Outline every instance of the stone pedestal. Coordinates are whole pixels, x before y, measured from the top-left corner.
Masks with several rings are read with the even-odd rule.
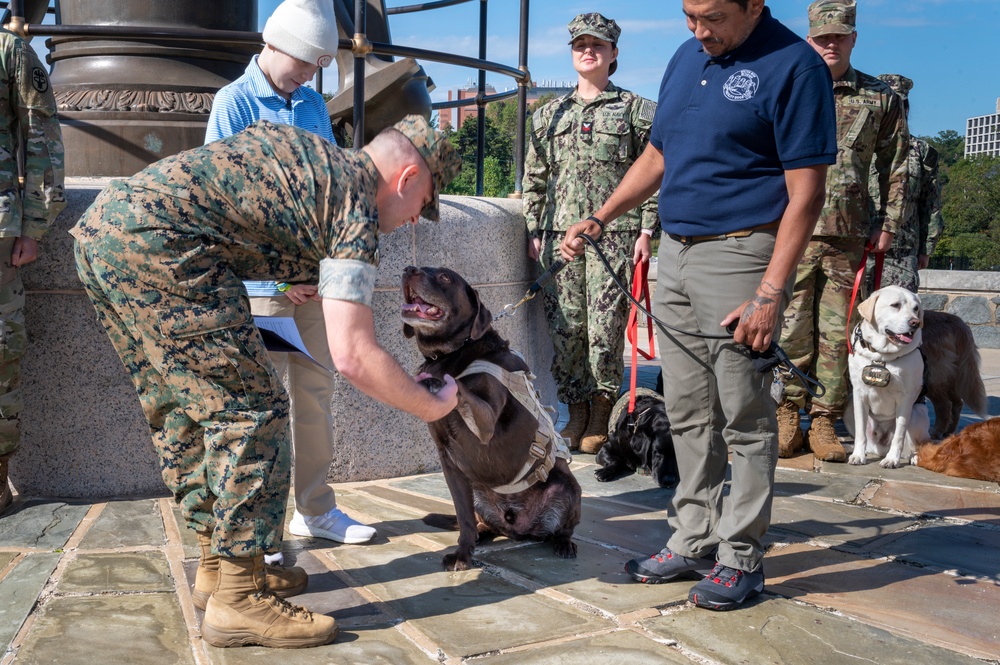
[[[24,410],[22,414],[22,446],[11,462],[10,477],[17,491],[34,496],[98,498],[163,494],[166,490],[160,478],[150,436],[131,383],[76,276],[71,239],[67,232],[108,180],[70,178],[67,183],[68,207],[40,247],[40,259],[24,271],[29,348],[23,363]],[[373,305],[378,341],[408,369],[414,372],[422,361],[412,341],[402,337],[399,282],[404,266],[450,266],[468,279],[494,313],[519,300],[536,274],[525,253],[526,240],[520,200],[444,196],[440,222],[404,227],[381,239],[381,264]],[[338,441],[330,481],[351,481],[392,477],[439,469],[438,457],[425,425],[416,418],[381,405],[338,377],[338,393],[332,405]],[[535,299],[498,323],[497,330],[522,352],[539,378],[535,383],[546,403],[555,404],[555,387],[549,372],[552,352],[540,299]]]
[[[139,39],[63,37],[51,37],[49,59],[53,66],[51,80],[57,101],[66,151],[66,174],[72,176],[108,176],[129,175],[162,158],[202,144],[215,91],[242,75],[251,57],[261,49],[259,44],[212,43],[149,38]],[[99,25],[117,27],[193,28],[257,32],[257,9],[255,0],[228,0],[224,3],[184,0],[161,2],[153,0],[57,0],[59,23],[67,25]]]

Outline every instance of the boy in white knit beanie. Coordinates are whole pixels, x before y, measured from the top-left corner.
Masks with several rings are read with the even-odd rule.
[[[238,133],[258,120],[298,126],[335,143],[330,118],[322,96],[304,84],[313,78],[318,68],[330,65],[337,51],[339,38],[332,0],[284,0],[266,22],[262,35],[265,45],[261,53],[253,58],[243,76],[218,91],[213,103],[206,135],[206,143]],[[288,530],[295,535],[317,537],[352,544],[368,542],[376,535],[376,530],[352,519],[337,508],[334,490],[325,482],[333,456],[333,429],[330,405],[335,388],[334,375],[313,363],[284,352],[270,355],[280,377],[287,369],[291,399],[295,510]],[[332,367],[317,284],[279,285],[272,281],[245,282],[254,316],[293,317],[309,353],[321,363]],[[267,552],[267,564],[282,564],[281,552]],[[269,569],[269,574],[285,574],[276,569]]]

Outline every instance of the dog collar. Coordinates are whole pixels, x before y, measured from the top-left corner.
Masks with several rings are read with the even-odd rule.
[[[871,352],[877,352],[874,348],[863,336],[861,330],[861,324],[859,323],[854,330],[853,337],[855,345],[859,345]],[[853,355],[853,348],[851,352]]]

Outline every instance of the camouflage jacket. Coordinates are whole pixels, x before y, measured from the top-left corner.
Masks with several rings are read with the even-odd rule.
[[[825,203],[814,231],[813,236],[867,239],[877,227],[892,233],[898,232],[906,184],[909,135],[899,99],[887,84],[851,67],[842,79],[833,83],[837,117],[838,155],[836,164],[827,170]],[[880,195],[874,219],[870,213],[869,173],[873,166],[879,175]]]
[[[596,211],[609,197],[647,144],[656,103],[610,84],[593,100],[585,101],[574,91],[542,106],[532,115],[523,180],[523,210],[529,234],[534,237],[544,230],[562,231]],[[657,198],[655,194],[641,206],[621,216],[607,230],[637,231],[641,228],[658,229]]]
[[[943,228],[943,221],[941,209],[941,192],[938,174],[938,152],[925,141],[911,136],[907,162],[908,180],[902,210],[900,228],[893,241],[892,252],[903,255],[932,255]],[[869,186],[874,205],[879,195],[877,172],[872,168]]]
[[[378,262],[377,170],[364,151],[345,150],[302,128],[259,121],[240,133],[158,161],[132,177],[111,183],[97,198],[70,233],[92,254],[123,272],[157,288],[214,306],[245,295],[241,279],[315,283],[329,261],[343,268],[333,277],[342,279],[336,297],[326,291],[320,279],[320,295],[369,304]],[[347,289],[358,296],[343,296]]]
[[[45,68],[29,45],[18,36],[0,28],[0,73],[4,79],[0,90],[0,237],[29,237],[37,240],[43,237],[60,211],[65,207],[63,147],[55,100]],[[23,186],[19,179],[18,155],[23,155]]]

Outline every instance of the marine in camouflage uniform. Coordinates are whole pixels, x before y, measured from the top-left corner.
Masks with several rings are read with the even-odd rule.
[[[811,400],[799,382],[787,384],[784,402],[779,408],[779,455],[789,456],[802,442],[798,424],[798,409],[805,407],[812,417],[810,444],[818,458],[843,462],[847,456],[834,433],[834,423],[843,413],[849,392],[848,361],[846,331],[854,280],[867,241],[882,234],[898,232],[907,177],[908,130],[899,99],[886,83],[849,66],[849,49],[845,71],[833,83],[837,114],[838,160],[827,172],[826,201],[796,275],[793,294],[785,313],[780,345],[799,369],[814,375],[827,389],[822,397]],[[818,40],[846,35],[852,49],[855,32],[855,0],[819,0],[809,6],[809,41],[835,71]],[[870,210],[869,174],[873,167],[878,175],[881,204],[873,220]]]
[[[324,304],[331,352],[353,368],[347,378],[372,395],[433,421],[456,407],[454,380],[434,396],[414,381],[377,345],[370,310],[378,263],[378,236],[422,215],[437,220],[439,189],[454,177],[462,163],[452,147],[421,116],[408,116],[392,127],[400,134],[379,135],[362,151],[345,151],[304,129],[261,121],[232,136],[157,162],[131,178],[116,181],[104,189],[74,228],[78,273],[101,321],[132,378],[160,460],[162,477],[178,502],[187,524],[201,535],[211,533],[210,552],[199,563],[199,575],[214,566],[217,578],[206,604],[202,632],[212,645],[314,646],[332,640],[337,632],[333,618],[293,610],[272,595],[271,568],[265,573],[263,553],[279,545],[289,490],[289,401],[252,319],[244,281],[273,279],[293,283],[316,283]],[[302,569],[276,569],[273,578],[291,582],[306,575]],[[294,592],[306,588],[303,578]]]
[[[941,209],[941,194],[938,172],[939,157],[936,149],[925,141],[911,135],[907,162],[908,180],[901,215],[902,223],[890,249],[886,252],[880,286],[895,285],[917,292],[919,285],[919,270],[927,266],[943,228],[943,221]],[[896,74],[881,74],[878,78],[886,82],[899,95],[906,115],[909,109],[908,94],[914,84],[910,78]],[[869,188],[874,202],[878,201],[879,193],[877,175],[873,170]],[[874,290],[874,259],[869,258],[867,287],[869,293]]]
[[[7,30],[0,29],[0,70],[4,83],[0,90],[0,512],[11,502],[7,478],[8,462],[20,443],[19,416],[22,405],[20,386],[20,365],[27,343],[23,310],[24,292],[19,267],[35,259],[36,244],[48,231],[57,215],[65,206],[63,148],[55,101],[46,71],[36,54],[24,40]]]
[[[538,108],[532,116],[526,159],[523,192],[524,212],[529,238],[541,240],[539,261],[545,270],[559,257],[559,246],[568,227],[595,211],[610,195],[647,144],[656,103],[609,83],[594,99],[584,99],[577,89]],[[592,248],[588,248],[584,258],[568,263],[544,289],[544,305],[554,349],[552,368],[560,401],[571,405],[590,402],[597,394],[609,399],[608,414],[622,384],[624,336],[628,302]],[[627,285],[631,282],[633,249],[641,229],[658,230],[657,201],[655,194],[640,207],[621,216],[601,237],[601,247],[611,263],[617,278]],[[571,42],[584,35],[593,35],[615,45],[620,33],[617,24],[597,13],[579,15],[569,25]]]
[[[380,175],[367,152],[343,150],[304,129],[261,121],[238,134],[157,162],[135,176],[109,184],[70,232],[77,239],[78,272],[117,351],[131,374],[158,451],[164,480],[181,505],[186,522],[197,531],[214,530],[213,547],[225,557],[249,557],[273,546],[280,537],[289,483],[288,400],[252,320],[243,279],[274,279],[291,283],[317,283],[321,297],[370,304],[376,274],[379,216],[375,198]],[[437,214],[438,177],[434,194],[423,214]],[[450,177],[457,171],[458,158],[448,165]]]

